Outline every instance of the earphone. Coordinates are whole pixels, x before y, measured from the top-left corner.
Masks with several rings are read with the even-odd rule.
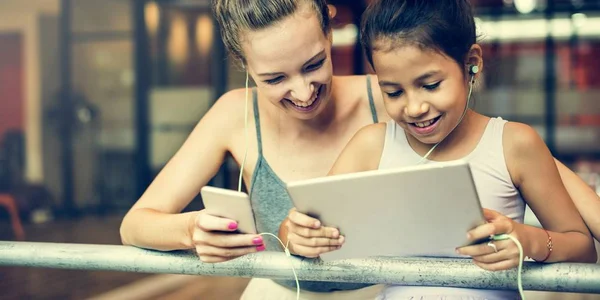
[[[479,71],[479,66],[477,65],[470,65],[469,70],[469,74],[473,75],[472,76],[472,80],[473,78],[473,76],[477,74]]]
[[[245,144],[245,148],[244,155],[242,163],[240,167],[240,171],[238,183],[238,192],[241,192],[242,186],[243,172],[248,152],[248,116],[249,110],[248,112],[249,90],[249,75],[248,70],[246,70],[245,89],[245,98],[244,121],[244,128]],[[245,66],[242,60],[242,66],[245,70]]]
[[[526,299],[524,294],[522,282],[522,269],[524,257],[524,251],[521,244],[518,239],[508,234],[500,234],[498,235],[491,235],[490,238],[491,241],[497,241],[509,239],[513,241],[516,245],[519,251],[519,260],[517,272],[517,286],[521,299],[522,300]]]
[[[479,67],[476,65],[470,65],[468,69],[469,74],[471,77],[469,81],[469,90],[466,104],[462,114],[457,123],[447,135],[441,140],[432,147],[421,159],[418,164],[420,164],[424,162],[435,149],[451,132],[455,130],[462,121],[467,112],[469,108],[473,86],[475,83],[475,77],[479,72]]]
[[[246,72],[245,87],[245,98],[244,121],[244,129],[245,145],[244,156],[241,164],[240,169],[238,184],[238,192],[241,192],[242,188],[243,176],[243,172],[247,157],[249,144],[248,141],[248,118],[249,108],[248,110],[249,102],[249,73],[245,66],[243,60],[241,63]],[[299,300],[300,298],[300,291],[299,280],[295,268],[291,259],[291,254],[289,250],[289,239],[285,245],[279,237],[271,233],[259,233],[260,236],[266,235],[274,237],[282,246],[287,257],[290,258],[290,265],[295,279],[296,287],[296,299]],[[253,108],[258,110],[258,107]]]
[[[476,65],[470,65],[468,68],[468,72],[471,77],[469,81],[469,89],[466,106],[459,120],[452,130],[440,141],[433,146],[424,156],[419,162],[420,165],[446,137],[461,123],[469,108],[473,86],[475,83],[475,77],[479,72],[479,67]],[[490,241],[496,241],[510,239],[516,244],[519,251],[520,258],[518,266],[517,281],[518,289],[521,299],[525,300],[522,284],[522,268],[524,252],[521,243],[514,237],[510,235],[506,234],[501,234],[499,235],[494,235],[490,236]]]

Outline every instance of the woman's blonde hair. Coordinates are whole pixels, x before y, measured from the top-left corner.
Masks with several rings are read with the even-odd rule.
[[[330,23],[327,4],[325,0],[213,0],[212,5],[214,15],[219,24],[223,42],[233,57],[243,62],[245,61],[241,45],[243,40],[242,37],[243,32],[258,30],[268,27],[295,13],[302,5],[306,5],[314,11],[320,23],[322,30],[325,35],[329,34],[330,28]]]

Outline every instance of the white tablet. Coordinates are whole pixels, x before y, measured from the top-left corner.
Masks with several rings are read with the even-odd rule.
[[[431,256],[458,257],[454,248],[469,244],[465,234],[471,229],[485,223],[477,192],[468,163],[461,161],[428,164],[398,169],[380,170],[332,176],[288,183],[287,188],[295,206],[298,210],[318,218],[324,225],[338,228],[345,237],[345,242],[341,249],[321,255],[322,260],[331,260],[380,256]]]
[[[246,193],[220,188],[208,186],[204,186],[201,190],[201,196],[206,210],[211,214],[221,217],[227,218],[238,222],[238,231],[241,233],[256,234],[257,232],[254,220],[254,216],[249,198]]]

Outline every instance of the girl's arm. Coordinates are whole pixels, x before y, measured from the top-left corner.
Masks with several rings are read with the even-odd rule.
[[[292,208],[285,220],[280,224],[279,233],[279,237],[285,244],[289,242],[289,247],[293,253],[307,257],[317,257],[324,253],[336,250],[343,245],[344,237],[339,235],[339,231],[334,228],[322,226],[319,220],[308,216]],[[358,131],[346,146],[338,158],[328,175],[333,175],[373,170],[377,169],[383,148],[386,126],[385,122],[366,126]]]
[[[379,164],[384,147],[386,128],[386,123],[379,123],[366,126],[359,130],[349,142],[341,153],[331,169],[328,175],[337,175],[342,174],[368,171],[378,169]]]
[[[479,226],[468,233],[468,237],[474,241],[494,235],[507,234],[513,236],[523,245],[524,255],[538,261],[551,262],[596,262],[596,255],[593,240],[562,182],[554,160],[542,139],[531,127],[523,124],[510,122],[505,125],[503,139],[505,161],[512,180],[545,229],[518,223],[495,211],[484,209],[484,214],[489,223]],[[472,256],[475,264],[487,270],[504,270],[517,266],[519,262],[519,250],[512,240],[491,241],[491,246],[485,243],[457,249],[458,253]]]
[[[550,234],[553,244],[553,251],[546,261],[551,262],[567,261],[576,262],[596,262],[596,253],[591,235],[564,186],[550,151],[534,129],[524,124],[510,122],[505,125],[503,141],[507,167],[515,184],[543,226]],[[523,226],[524,230],[522,240],[527,247],[526,255],[537,260],[543,260],[547,256],[549,251],[547,246],[548,238],[544,230],[530,226]]]

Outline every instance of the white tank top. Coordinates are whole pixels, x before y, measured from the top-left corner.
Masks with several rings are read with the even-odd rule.
[[[518,190],[513,183],[506,165],[503,148],[503,129],[507,121],[500,118],[491,118],[479,142],[473,151],[462,159],[470,163],[475,183],[482,207],[497,211],[511,218],[516,222],[523,223],[525,211],[525,204]],[[401,299],[413,297],[417,299],[454,299],[518,299],[518,293],[511,291],[483,290],[441,287],[423,287],[393,286],[386,289],[387,299]],[[378,169],[398,168],[417,165],[423,158],[411,148],[404,131],[398,124],[391,120],[387,124],[384,148]],[[428,164],[437,162],[429,160],[423,160]],[[456,253],[448,253],[448,256],[456,256]]]

